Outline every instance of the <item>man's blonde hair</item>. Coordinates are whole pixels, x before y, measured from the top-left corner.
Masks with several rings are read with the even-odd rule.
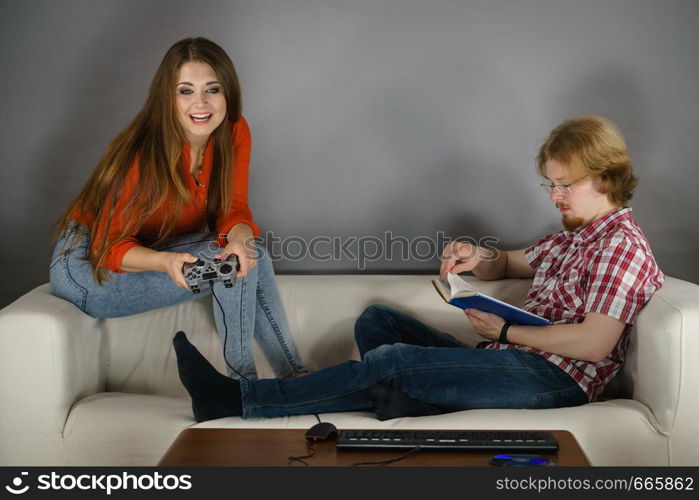
[[[598,191],[607,195],[610,201],[624,207],[631,198],[638,182],[633,173],[633,167],[627,151],[627,146],[619,129],[610,121],[602,117],[589,115],[577,117],[565,121],[555,128],[541,147],[537,159],[537,171],[545,177],[545,163],[553,159],[580,176],[588,175],[596,181]]]

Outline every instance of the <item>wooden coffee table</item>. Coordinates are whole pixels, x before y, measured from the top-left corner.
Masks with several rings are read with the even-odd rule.
[[[158,466],[272,466],[283,467],[304,465],[297,461],[290,461],[289,457],[310,454],[309,442],[304,438],[305,429],[233,429],[191,428],[181,432],[160,461]],[[304,459],[309,466],[350,466],[358,462],[386,460],[400,455],[408,450],[368,450],[336,451],[334,441],[312,443],[315,452],[312,457]],[[388,465],[392,466],[437,466],[444,467],[477,466],[488,466],[488,459],[497,452],[419,451]],[[552,431],[559,444],[558,453],[539,453],[551,458],[560,466],[590,466],[588,461],[573,435],[567,431]]]

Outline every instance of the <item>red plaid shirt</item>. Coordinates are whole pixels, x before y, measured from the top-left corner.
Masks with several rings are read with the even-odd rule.
[[[569,358],[524,345],[493,342],[483,347],[494,349],[519,349],[539,355],[556,365],[570,375],[586,393],[590,401],[594,401],[622,366],[628,342],[629,331],[640,310],[664,281],[664,274],[659,270],[644,234],[632,218],[632,208],[623,208],[604,217],[578,232],[562,231],[543,238],[525,251],[525,257],[536,273],[523,309],[548,319],[557,324],[581,323],[588,312],[600,313],[622,321],[627,324],[618,342],[608,357],[597,363]]]

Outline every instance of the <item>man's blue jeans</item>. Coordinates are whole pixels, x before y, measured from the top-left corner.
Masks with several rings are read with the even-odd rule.
[[[371,410],[370,388],[378,383],[402,392],[410,398],[435,406],[447,412],[480,408],[513,408],[538,409],[580,405],[588,402],[585,393],[570,376],[542,357],[518,350],[503,350],[475,349],[467,347],[451,336],[428,327],[414,318],[384,306],[370,306],[356,321],[355,334],[363,361],[350,361],[318,371],[300,379],[241,381],[243,418],[275,417],[288,415]]]
[[[237,279],[232,288],[225,288],[221,282],[214,283],[213,292],[218,302],[212,297],[213,311],[218,332],[225,349],[226,361],[248,379],[257,379],[253,356],[253,340],[257,342],[277,376],[283,378],[306,369],[289,332],[288,324],[278,292],[271,259],[262,245],[257,245],[257,264],[244,279]],[[97,318],[113,318],[127,316],[192,300],[212,293],[211,286],[203,286],[200,293],[195,295],[187,289],[178,287],[166,273],[153,271],[125,273],[112,273],[112,277],[101,286],[95,282],[90,262],[86,260],[90,245],[89,233],[84,227],[70,237],[69,245],[75,241],[76,246],[73,250],[62,252],[65,236],[60,238],[54,250],[50,267],[50,278],[53,294],[71,302],[88,314]],[[189,253],[195,256],[213,256],[217,250],[215,246],[216,237],[215,233],[194,233],[169,239],[157,246],[157,250]],[[229,375],[236,378],[236,374],[229,369]]]

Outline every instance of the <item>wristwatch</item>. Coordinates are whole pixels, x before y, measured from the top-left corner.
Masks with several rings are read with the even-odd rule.
[[[507,332],[509,328],[513,323],[506,321],[502,327],[500,333],[499,337],[498,342],[506,344],[510,343],[509,342],[507,338]]]

